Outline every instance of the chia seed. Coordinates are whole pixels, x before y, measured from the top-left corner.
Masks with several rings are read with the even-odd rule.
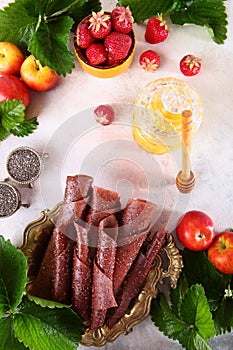
[[[18,209],[19,205],[19,194],[18,194],[16,189],[12,186],[3,182],[1,182],[0,185],[0,217],[6,217],[11,215]]]
[[[39,155],[33,150],[29,148],[24,147],[20,147],[13,151],[9,156],[7,162],[7,170],[11,178],[20,183],[27,184],[35,180],[39,177],[41,169],[41,160]]]

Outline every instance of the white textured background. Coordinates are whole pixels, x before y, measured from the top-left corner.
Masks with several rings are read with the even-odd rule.
[[[194,26],[181,27],[169,23],[170,31],[169,38],[163,43],[156,46],[146,43],[144,39],[145,24],[134,25],[137,39],[137,45],[134,60],[130,68],[123,74],[114,78],[104,80],[93,77],[82,71],[78,63],[72,74],[61,78],[56,88],[48,92],[39,94],[31,91],[31,103],[28,110],[28,114],[37,115],[40,124],[38,130],[28,138],[18,139],[10,136],[7,140],[0,144],[0,180],[7,176],[4,164],[8,153],[17,146],[26,145],[31,146],[41,152],[57,130],[66,120],[79,112],[104,103],[110,103],[132,104],[140,90],[149,82],[157,78],[170,76],[183,79],[194,86],[202,98],[204,111],[204,120],[197,134],[193,139],[192,156],[192,166],[196,176],[197,184],[188,200],[187,209],[196,209],[205,211],[213,218],[217,231],[232,227],[233,203],[233,120],[232,116],[233,104],[232,92],[233,70],[233,12],[232,1],[226,1],[229,25],[228,30],[228,38],[224,45],[217,45],[210,38],[209,34],[205,28]],[[166,338],[156,329],[149,319],[136,326],[131,334],[118,338],[114,343],[106,345],[102,350],[120,350],[124,349],[153,350],[181,349],[180,345]],[[23,228],[31,221],[39,217],[44,204],[40,189],[40,182],[37,181],[32,191],[21,187],[22,199],[31,203],[30,209],[20,208],[17,213],[6,219],[0,219],[0,233],[9,238],[17,245],[21,245]],[[202,70],[198,76],[191,78],[184,78],[179,71],[179,60],[187,53],[192,53],[202,58]],[[142,70],[138,62],[140,54],[148,48],[154,48],[161,56],[161,66],[156,73],[148,73]],[[210,342],[214,350],[231,350],[233,346],[232,333],[222,337],[218,337]],[[104,9],[111,10],[116,2],[105,0],[103,4]],[[52,168],[56,164],[56,160],[51,156],[45,165]],[[8,1],[0,1],[0,7],[6,5]]]

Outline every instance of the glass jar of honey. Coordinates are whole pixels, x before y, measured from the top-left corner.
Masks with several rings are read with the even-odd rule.
[[[149,152],[157,154],[164,154],[180,146],[181,145],[182,127],[182,112],[189,109],[192,113],[192,134],[195,134],[201,124],[203,112],[202,111],[202,103],[199,95],[193,87],[182,80],[174,78],[162,78],[151,82],[143,89],[136,99],[133,114],[133,135],[136,142],[142,147]]]

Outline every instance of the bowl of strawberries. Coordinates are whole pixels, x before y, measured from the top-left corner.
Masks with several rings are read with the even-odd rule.
[[[130,65],[133,59],[135,48],[135,35],[133,29],[133,17],[129,9],[122,6],[114,8],[110,13],[103,10],[96,13],[94,12],[82,20],[78,25],[75,33],[74,46],[74,51],[81,66],[84,70],[95,77],[104,78],[111,78],[124,72]]]

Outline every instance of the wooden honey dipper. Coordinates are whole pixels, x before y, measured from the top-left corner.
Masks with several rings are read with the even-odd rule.
[[[180,192],[185,193],[185,194],[191,192],[195,185],[195,177],[193,173],[190,168],[190,160],[191,148],[192,126],[192,113],[190,110],[186,110],[182,112],[182,169],[178,174],[176,178],[176,185]]]

